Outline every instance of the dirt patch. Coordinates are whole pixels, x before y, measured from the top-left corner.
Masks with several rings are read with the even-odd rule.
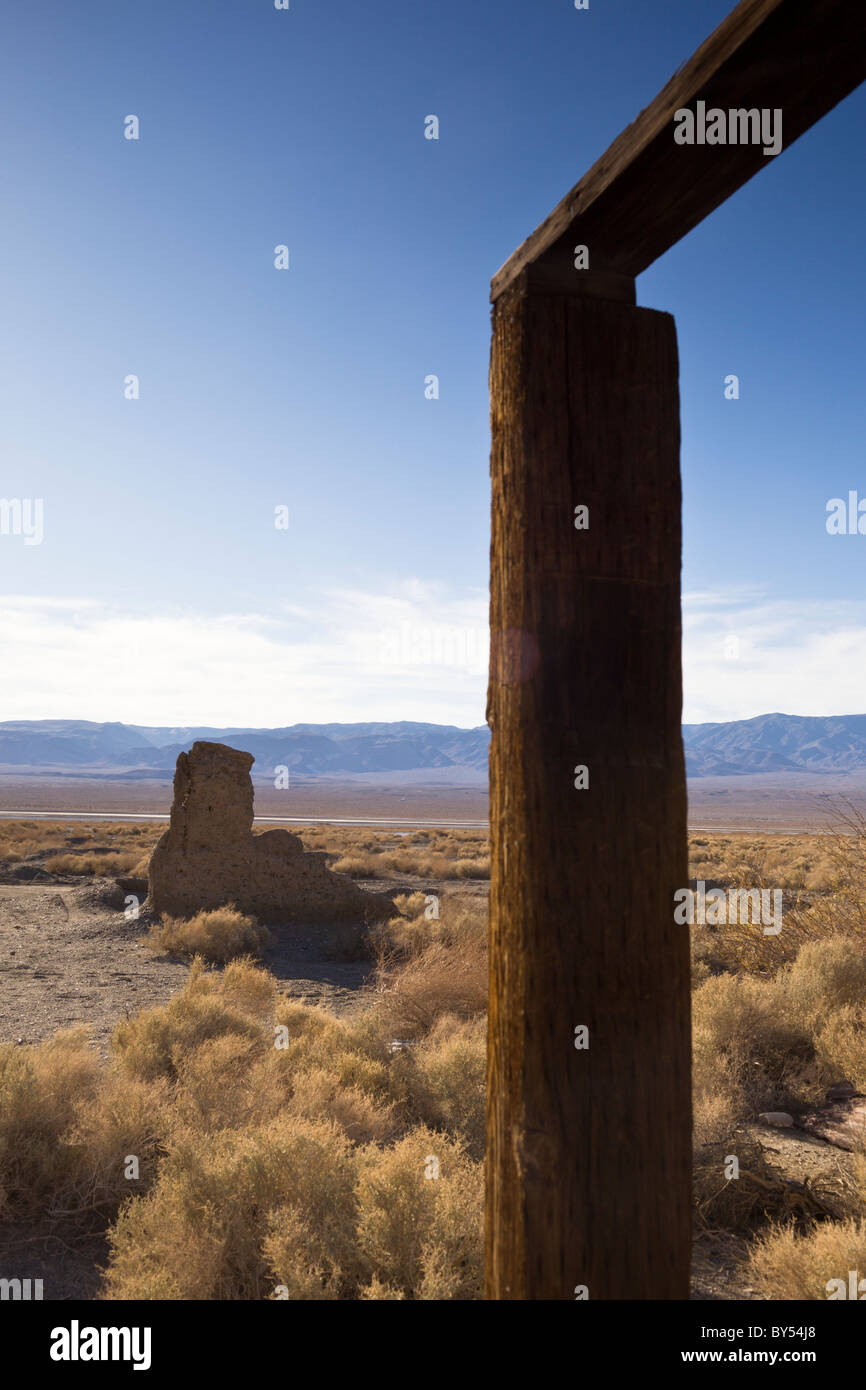
[[[186,978],[187,968],[183,963],[155,958],[137,943],[142,931],[140,923],[124,917],[124,896],[110,880],[100,880],[80,886],[0,885],[0,1041],[30,1044],[42,1041],[61,1029],[84,1023],[92,1028],[96,1042],[104,1046],[117,1019],[146,1007],[164,1003]]]
[[[60,1029],[82,1024],[89,1026],[100,1049],[104,1050],[116,1022],[145,1008],[163,1004],[186,980],[189,964],[171,956],[157,956],[138,944],[148,919],[126,920],[124,910],[126,893],[112,880],[101,879],[81,884],[0,884],[0,1042],[39,1043]],[[357,942],[329,943],[329,955],[323,951],[321,927],[272,927],[273,945],[265,952],[261,963],[276,976],[281,992],[302,1002],[326,1006],[340,1015],[363,1006],[370,997],[373,962],[360,951]],[[418,880],[394,880],[386,885],[390,892],[418,890]],[[440,884],[425,881],[423,888],[444,900],[451,890]],[[460,891],[486,895],[487,884],[460,884]]]

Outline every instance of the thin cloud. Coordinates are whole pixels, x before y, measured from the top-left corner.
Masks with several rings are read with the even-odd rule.
[[[471,725],[483,722],[487,664],[487,595],[468,598],[410,583],[403,592],[383,595],[349,590],[327,591],[316,608],[297,605],[267,613],[210,614],[177,610],[145,615],[86,600],[43,598],[12,599],[0,603],[0,635],[6,668],[0,718],[81,718],[142,723],[189,723],[266,726],[303,722],[405,719]]]
[[[0,718],[79,718],[160,724],[193,723],[268,727],[299,722],[416,720],[472,726],[484,722],[488,657],[488,598],[482,591],[461,592],[413,580],[395,581],[387,593],[340,587],[322,592],[317,603],[276,602],[272,610],[217,615],[177,608],[143,615],[86,598],[24,596],[0,601],[0,635],[5,667]],[[689,723],[747,718],[774,710],[798,714],[854,713],[866,709],[866,601],[773,602],[744,588],[687,595],[684,600],[684,719]]]

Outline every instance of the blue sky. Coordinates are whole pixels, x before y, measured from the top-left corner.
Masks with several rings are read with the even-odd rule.
[[[0,641],[6,659],[0,718],[76,717],[148,723],[285,724],[303,720],[426,719],[470,725],[483,722],[489,544],[489,277],[730,9],[729,0],[593,0],[579,13],[568,0],[450,0],[429,7],[400,0],[295,0],[282,12],[268,0],[12,2],[0,27],[0,110],[4,211],[1,228],[0,496],[44,499],[43,543],[0,535]],[[828,536],[826,501],[866,487],[862,227],[866,94],[861,88],[639,279],[638,302],[674,313],[680,341],[686,541],[684,554],[686,719],[723,719],[781,709],[802,714],[866,709],[866,536]],[[740,400],[724,400],[726,374],[740,376]],[[289,245],[290,270],[274,270],[275,245]],[[122,138],[126,115],[140,117],[140,140]],[[424,140],[426,115],[439,116],[440,140]],[[424,399],[427,374],[440,376],[440,399]],[[129,373],[140,377],[140,400],[123,398]],[[278,505],[289,508],[288,530],[273,526]]]

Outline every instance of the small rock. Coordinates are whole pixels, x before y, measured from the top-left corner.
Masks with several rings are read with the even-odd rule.
[[[783,1128],[788,1128],[793,1127],[793,1118],[788,1112],[762,1112],[758,1118],[766,1124],[776,1127]]]

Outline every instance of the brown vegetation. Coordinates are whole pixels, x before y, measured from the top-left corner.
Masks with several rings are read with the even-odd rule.
[[[34,1048],[0,1048],[0,1215],[15,1220],[36,1215],[65,1240],[107,1229],[111,1248],[102,1291],[106,1298],[462,1299],[479,1297],[487,975],[484,898],[425,889],[396,898],[399,914],[371,930],[377,960],[367,1004],[346,1018],[281,997],[274,977],[243,958],[217,971],[194,959],[187,983],[165,1006],[145,1010],[117,1024],[108,1060],[100,1060],[80,1028]],[[834,836],[692,835],[690,874],[728,886],[783,888],[785,907],[782,934],[766,937],[757,923],[692,928],[694,989],[695,1215],[697,1230],[745,1242],[750,1282],[761,1298],[826,1298],[828,1281],[866,1267],[866,1156],[853,1155],[834,1190],[788,1177],[753,1127],[761,1111],[784,1110],[797,1117],[843,1079],[866,1092],[866,826],[852,815]],[[307,848],[324,850],[336,868],[350,856],[366,878],[400,873],[422,882],[449,863],[434,879],[460,879],[460,865],[485,859],[486,844],[472,832],[385,832],[318,826],[302,831]],[[8,862],[46,850],[87,863],[108,855],[142,857],[161,827],[54,825],[35,822],[0,825],[0,852]],[[255,921],[225,910],[151,928],[150,946],[224,961],[260,947]],[[127,1155],[138,1157],[137,1177],[124,1175]],[[738,1158],[739,1177],[729,1177],[730,1155]]]
[[[224,907],[200,912],[188,919],[165,916],[151,926],[142,943],[153,951],[190,957],[200,956],[209,963],[222,964],[241,956],[258,957],[272,938],[267,928],[260,926],[254,918],[238,911],[233,903]]]
[[[452,925],[437,925],[430,944],[418,942],[389,975],[383,954],[373,1004],[348,1020],[279,997],[274,978],[243,958],[216,972],[194,959],[186,986],[163,1005],[118,1023],[105,1063],[90,1049],[84,1029],[33,1049],[0,1048],[0,1194],[7,1219],[38,1212],[64,1241],[106,1228],[111,1249],[101,1296],[111,1299],[146,1298],[460,1299],[480,1297],[485,1027],[483,991],[472,1008],[462,983],[450,995],[439,975],[442,949],[457,966],[462,946],[483,933],[483,916],[463,917],[456,907]],[[416,972],[411,1047],[394,1038],[392,989],[411,966]],[[438,962],[425,985],[423,961],[429,949]],[[137,1177],[126,1177],[130,1155],[138,1158]]]

